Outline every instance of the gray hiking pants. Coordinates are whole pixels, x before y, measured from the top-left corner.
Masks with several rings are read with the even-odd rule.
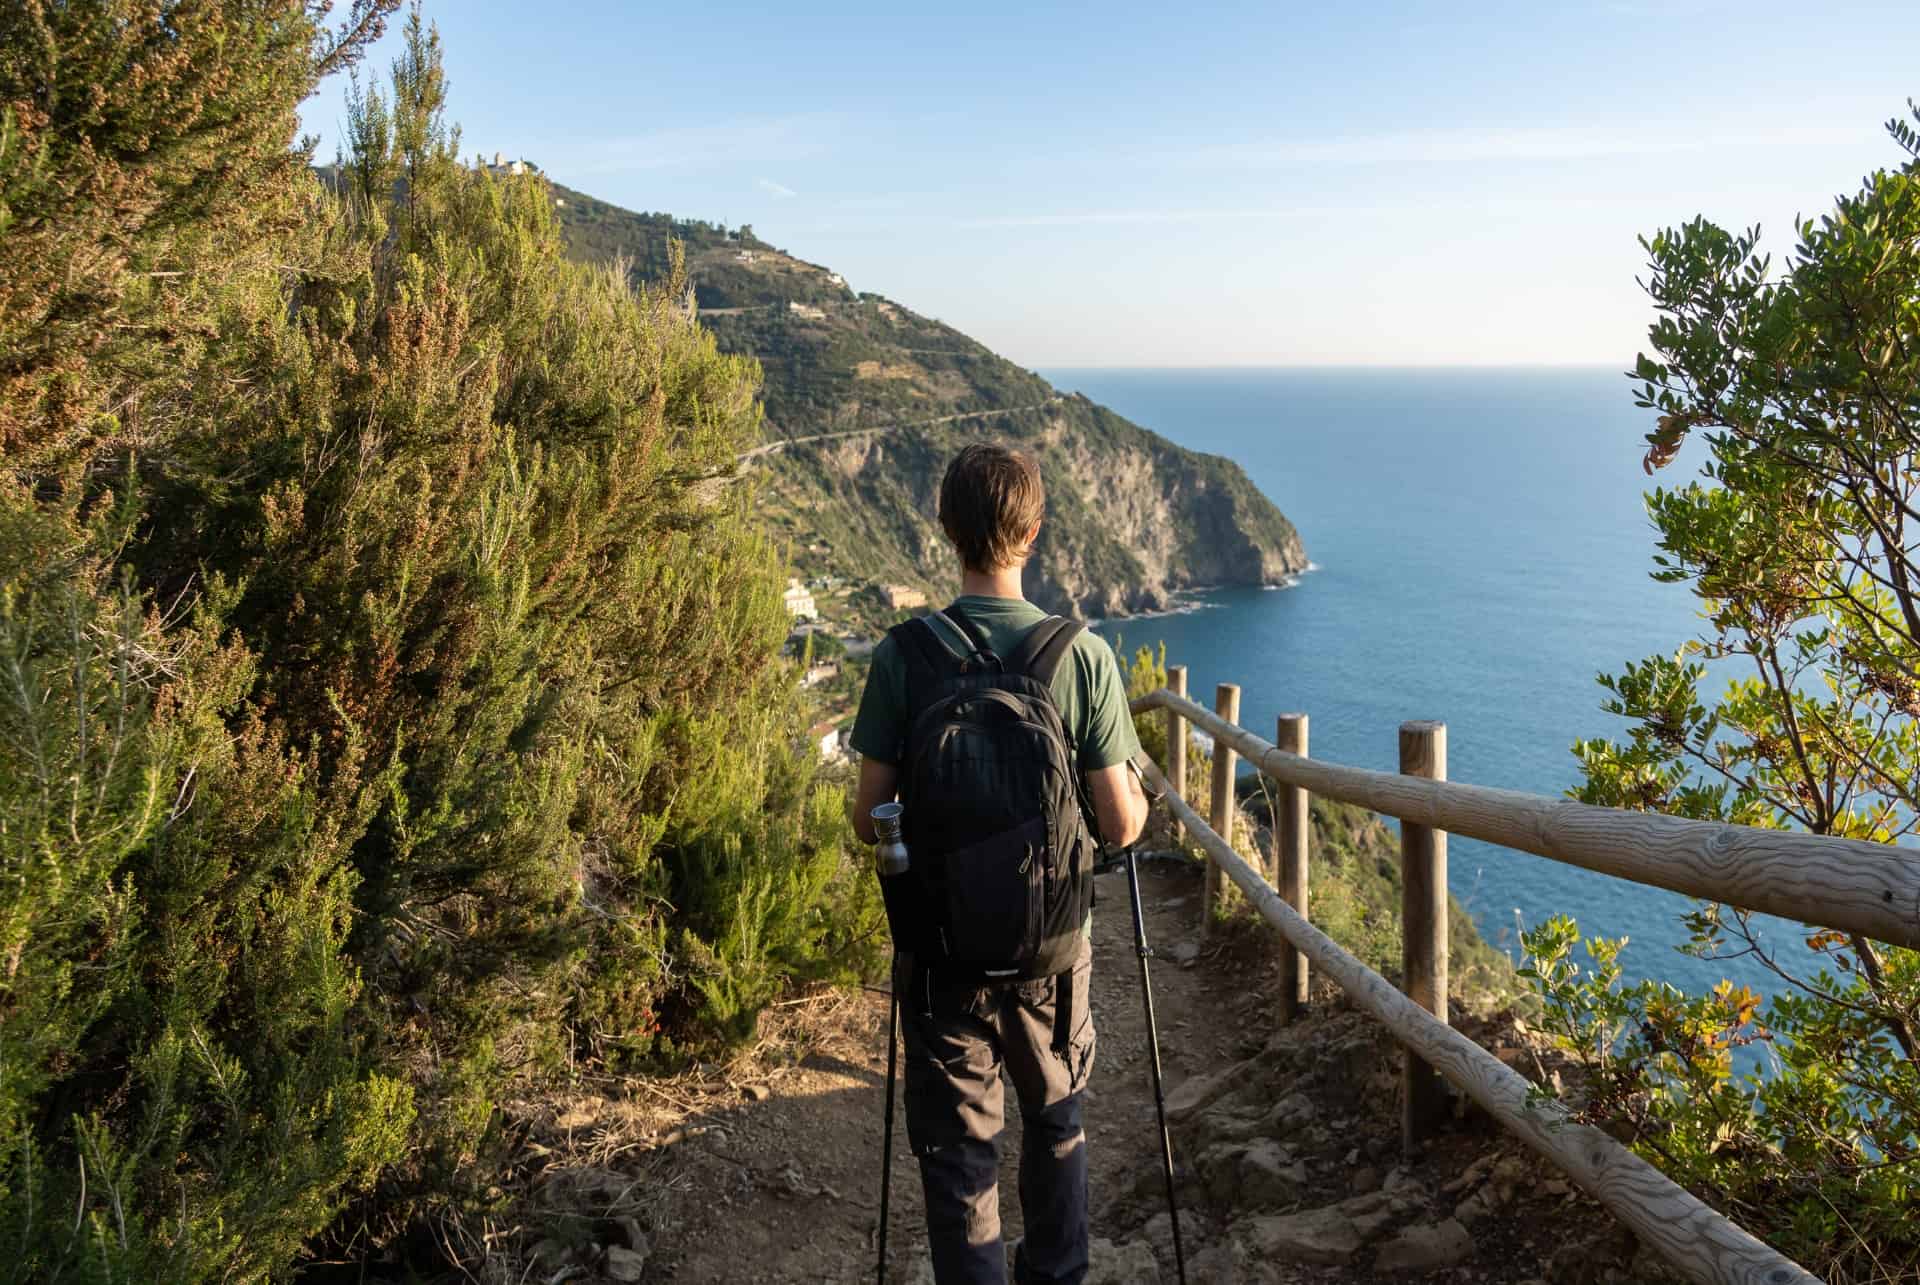
[[[1006,1274],[999,1215],[997,1139],[1003,1126],[1002,1067],[1018,1095],[1023,1125],[1019,1191],[1025,1233],[1016,1264],[1016,1279],[1031,1285],[1081,1285],[1088,1268],[1088,1168],[1081,1096],[1094,1062],[1095,1038],[1090,1011],[1090,944],[1083,941],[1078,959],[1066,977],[1067,1006],[1059,1006],[1063,977],[983,985],[945,985],[924,975],[905,974],[899,994],[905,1033],[905,1106],[910,1144],[920,1163],[933,1265],[937,1285],[1004,1285]]]

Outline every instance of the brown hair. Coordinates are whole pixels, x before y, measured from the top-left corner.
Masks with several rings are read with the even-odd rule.
[[[976,443],[963,448],[947,467],[940,489],[939,510],[940,523],[968,569],[988,572],[1023,563],[1030,549],[1026,540],[1044,511],[1045,493],[1037,464],[1027,452],[996,444]]]

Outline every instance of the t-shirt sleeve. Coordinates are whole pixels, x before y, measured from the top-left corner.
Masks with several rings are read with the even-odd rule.
[[[1124,683],[1116,660],[1106,640],[1084,633],[1076,645],[1077,661],[1086,667],[1085,725],[1078,748],[1081,770],[1092,771],[1122,763],[1140,751]]]
[[[853,750],[866,758],[897,766],[904,757],[907,721],[906,668],[892,636],[880,640],[873,652],[866,683],[849,742]]]

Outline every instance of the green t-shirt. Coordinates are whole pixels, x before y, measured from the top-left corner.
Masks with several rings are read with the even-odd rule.
[[[1053,677],[1051,688],[1083,773],[1124,762],[1139,751],[1122,676],[1109,644],[1090,632],[1081,632]],[[865,757],[896,766],[902,762],[909,725],[905,663],[890,635],[877,645],[849,744]],[[964,595],[957,603],[985,635],[992,650],[1003,658],[1010,655],[1027,632],[1046,618],[1046,612],[1024,599]],[[971,643],[956,633],[949,633],[949,640],[964,653],[972,650]],[[947,628],[939,619],[928,619],[937,631]]]

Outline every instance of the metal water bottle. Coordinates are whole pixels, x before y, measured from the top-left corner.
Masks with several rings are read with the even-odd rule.
[[[870,814],[878,837],[875,859],[878,873],[882,878],[889,878],[906,872],[910,868],[909,853],[902,837],[902,825],[903,805],[898,802],[887,802],[875,807]]]

